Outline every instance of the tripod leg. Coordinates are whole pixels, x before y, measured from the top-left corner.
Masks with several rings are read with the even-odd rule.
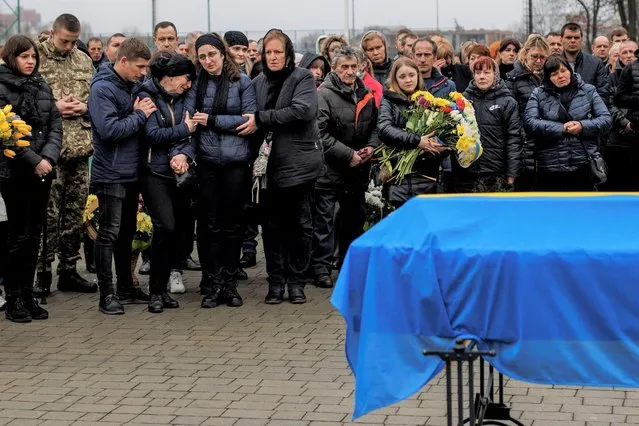
[[[458,396],[458,422],[459,426],[463,426],[464,422],[463,407],[463,380],[462,363],[460,359],[457,359],[457,374]]]
[[[450,360],[446,359],[446,377],[447,399],[447,422],[448,426],[453,426],[452,400],[452,388],[451,369],[451,365]]]

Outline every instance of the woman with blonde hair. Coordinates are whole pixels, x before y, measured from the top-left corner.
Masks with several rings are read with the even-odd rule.
[[[412,173],[401,182],[388,185],[388,200],[394,207],[399,207],[415,195],[437,192],[437,185],[441,160],[440,153],[446,149],[430,135],[420,137],[406,130],[406,120],[405,111],[410,107],[410,98],[416,92],[424,89],[424,83],[417,64],[409,58],[401,57],[394,62],[389,78],[389,89],[385,90],[378,118],[378,136],[381,142],[390,147],[401,150],[411,150],[419,147],[426,153],[419,156],[415,162]]]
[[[344,36],[339,34],[331,34],[326,38],[324,42],[320,53],[327,60],[329,64],[332,64],[334,56],[336,51],[341,48],[348,45],[348,43]]]
[[[436,60],[434,66],[440,70],[441,74],[454,82],[456,87],[457,91],[462,92],[466,89],[473,78],[473,76],[468,66],[454,63],[454,48],[447,40],[440,37],[440,40],[437,44]]]

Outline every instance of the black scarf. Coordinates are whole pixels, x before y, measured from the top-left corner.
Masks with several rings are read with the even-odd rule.
[[[287,67],[279,71],[270,71],[267,66],[263,71],[267,80],[267,98],[265,108],[267,110],[274,109],[285,81],[290,76],[294,69]]]
[[[196,98],[196,110],[202,112],[208,84],[216,84],[217,88],[213,105],[212,110],[209,114],[214,116],[222,114],[226,111],[230,81],[223,71],[218,77],[210,74],[204,70],[201,70],[198,79]]]
[[[14,111],[28,124],[36,128],[41,127],[42,123],[41,114],[38,109],[37,98],[38,93],[41,89],[43,81],[39,74],[35,73],[29,76],[18,75],[12,71],[4,64],[0,72],[0,83],[7,85],[13,90],[21,94],[19,104],[14,106]]]

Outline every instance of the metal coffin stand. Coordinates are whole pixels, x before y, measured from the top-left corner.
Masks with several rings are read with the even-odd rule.
[[[492,425],[508,426],[504,421],[513,423],[519,426],[525,426],[520,422],[510,416],[510,408],[504,404],[504,383],[503,374],[498,373],[498,389],[499,401],[494,403],[494,368],[489,364],[487,379],[485,375],[485,364],[484,357],[495,356],[495,351],[476,351],[476,344],[473,340],[467,345],[459,338],[451,351],[424,351],[424,356],[439,356],[446,364],[447,422],[448,426],[453,426],[452,387],[452,368],[451,363],[455,361],[457,368],[457,391],[458,395],[457,408],[457,425],[461,426],[467,423],[471,426]],[[464,418],[464,386],[463,363],[468,363],[468,375],[469,417]],[[479,393],[475,395],[474,384],[474,361],[480,358],[480,380]]]

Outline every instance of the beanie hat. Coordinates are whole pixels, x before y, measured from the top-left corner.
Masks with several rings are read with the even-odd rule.
[[[159,80],[166,76],[171,77],[186,75],[188,75],[191,81],[195,80],[196,73],[195,66],[188,58],[183,55],[171,52],[160,52],[152,59],[149,68],[152,76]]]
[[[205,45],[210,45],[214,47],[220,51],[224,56],[226,53],[226,46],[223,39],[217,34],[213,33],[205,34],[199,36],[195,43],[196,51],[201,47]]]
[[[229,31],[224,34],[224,38],[228,45],[229,46],[234,46],[239,45],[243,46],[248,47],[249,44],[248,39],[244,33],[237,31]]]

